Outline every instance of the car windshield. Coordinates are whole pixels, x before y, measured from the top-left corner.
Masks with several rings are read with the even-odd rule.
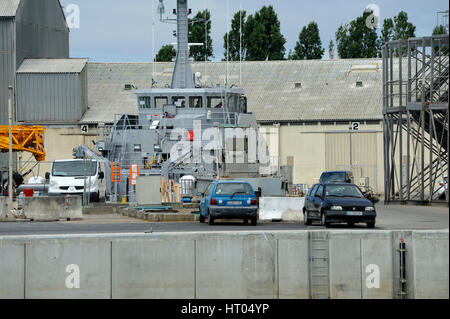
[[[325,196],[328,197],[347,197],[364,198],[364,197],[360,190],[354,185],[327,185],[326,187],[326,191]]]
[[[218,184],[216,188],[215,193],[217,195],[230,195],[228,196],[235,195],[253,195],[253,193],[252,189],[249,184],[243,183],[224,183],[222,184]]]
[[[322,179],[322,181],[323,183],[328,182],[346,182],[346,173],[340,172],[336,172],[332,173],[327,173],[323,174]]]
[[[56,177],[76,177],[91,176],[95,176],[96,172],[97,162],[93,161],[66,161],[64,162],[56,162],[53,164],[52,175]]]

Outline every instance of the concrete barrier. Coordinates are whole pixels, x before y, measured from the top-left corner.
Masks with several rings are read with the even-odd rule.
[[[278,297],[277,257],[277,245],[273,234],[248,234],[244,236],[237,234],[226,236],[219,234],[212,235],[208,234],[196,241],[196,259],[197,299],[241,299],[251,298],[272,299]]]
[[[0,237],[0,298],[61,298],[66,299],[89,298],[117,298],[248,299],[306,299],[312,296],[310,253],[314,231],[303,231],[176,233],[77,235],[45,236]],[[449,298],[448,273],[448,231],[411,231],[323,230],[328,249],[324,254],[330,260],[323,264],[328,266],[329,279],[326,283],[331,299],[354,298],[359,299],[398,298],[399,282],[399,266],[396,260],[398,239],[402,236],[407,244],[407,268],[408,298]]]
[[[299,222],[303,221],[303,209],[305,198],[295,197],[261,197],[260,200],[259,219],[263,221],[266,220],[270,220],[295,221]]]
[[[278,239],[278,267],[279,299],[307,299],[310,297],[309,276],[309,239],[308,232],[304,231],[305,232],[291,233],[281,233],[277,235]]]
[[[8,210],[8,197],[0,196],[0,218],[1,218],[5,216]]]
[[[45,197],[23,198],[23,211],[26,218],[35,221],[57,221],[61,219],[69,219],[71,220],[82,219],[82,196],[57,196],[53,197]]]
[[[413,245],[412,249],[414,256],[414,282],[412,283],[414,287],[414,297],[417,299],[436,299],[440,298],[449,299],[449,241],[448,232],[417,231],[412,233]]]
[[[30,299],[103,299],[111,297],[111,244],[109,240],[102,240],[98,238],[85,238],[81,237],[66,239],[36,239],[25,244],[26,260],[25,298]]]
[[[120,239],[112,241],[112,298],[117,299],[195,299],[195,240],[187,240],[165,237],[152,239]]]
[[[380,299],[393,298],[393,272],[391,234],[390,231],[379,231],[375,232],[363,231],[328,232],[329,243],[330,261],[330,297],[333,299]],[[371,287],[370,279],[378,277],[379,287]]]
[[[22,299],[26,296],[24,294],[25,276],[25,245],[8,240],[3,240],[0,236],[0,299]]]

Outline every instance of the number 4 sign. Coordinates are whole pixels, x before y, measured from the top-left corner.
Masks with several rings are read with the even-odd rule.
[[[130,166],[130,182],[132,186],[135,186],[137,183],[137,179],[139,176],[139,166],[136,164],[134,164]]]
[[[82,125],[81,128],[81,133],[84,134],[88,134],[89,132],[89,126],[87,125]]]

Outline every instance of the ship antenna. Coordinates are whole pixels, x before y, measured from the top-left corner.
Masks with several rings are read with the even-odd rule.
[[[241,88],[242,86],[242,1],[240,1],[240,48],[239,52],[240,64],[240,73],[239,78]]]
[[[226,5],[226,15],[227,23],[226,21],[227,29],[227,52],[226,57],[227,55],[226,64],[226,87],[228,87],[229,75],[229,0],[227,0]]]

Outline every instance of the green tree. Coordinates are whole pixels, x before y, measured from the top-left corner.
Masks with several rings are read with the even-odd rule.
[[[294,60],[301,60],[308,59],[306,60],[318,59],[322,58],[325,50],[323,49],[321,40],[319,34],[319,29],[317,23],[313,21],[303,28],[299,35],[299,39],[296,44],[294,51]]]
[[[389,42],[393,40],[394,32],[394,24],[392,19],[390,18],[384,20],[380,38],[381,45],[384,45]]]
[[[334,52],[335,46],[333,40],[330,40],[328,52],[329,52],[329,57],[330,59],[334,59]]]
[[[272,5],[268,6],[263,6],[261,10],[252,15],[249,16],[243,28],[243,41],[246,52],[245,60],[252,61],[279,60],[283,60],[286,52],[285,45],[286,41],[284,37],[281,33],[280,22],[276,13],[274,10]]]
[[[406,39],[410,38],[415,37],[415,33],[416,27],[412,23],[408,22],[408,16],[406,12],[402,11],[394,18],[395,25],[393,29],[393,39],[395,40]]]
[[[195,61],[205,61],[205,55],[207,60],[213,56],[213,50],[211,34],[211,15],[210,11],[206,9],[206,10],[197,13],[193,19],[189,19],[189,38],[188,36],[189,43],[203,43],[203,46],[192,46],[190,50]]]
[[[240,61],[240,59],[245,60],[245,51],[246,53],[245,47],[243,44],[243,33],[242,36],[242,46],[241,43],[241,25],[243,29],[246,22],[246,11],[244,10],[242,11],[238,11],[234,16],[231,23],[231,30],[225,34],[224,39],[224,47],[225,51],[224,56],[224,60],[227,60],[227,47],[228,49],[228,59],[231,61]],[[240,55],[240,49],[242,50]]]
[[[155,62],[168,62],[172,61],[174,47],[171,45],[164,45],[159,51],[156,56],[155,58]]]
[[[432,33],[433,37],[435,35],[442,35],[447,34],[447,30],[446,29],[443,25],[440,25],[435,27]]]
[[[367,17],[373,13],[369,11],[366,11],[359,17],[347,24],[341,25],[336,32],[336,37],[337,47],[340,58],[372,58],[377,57],[379,43],[377,34],[375,29],[369,28],[366,24]]]
[[[287,60],[294,60],[294,51],[293,53],[292,49],[289,49]]]

